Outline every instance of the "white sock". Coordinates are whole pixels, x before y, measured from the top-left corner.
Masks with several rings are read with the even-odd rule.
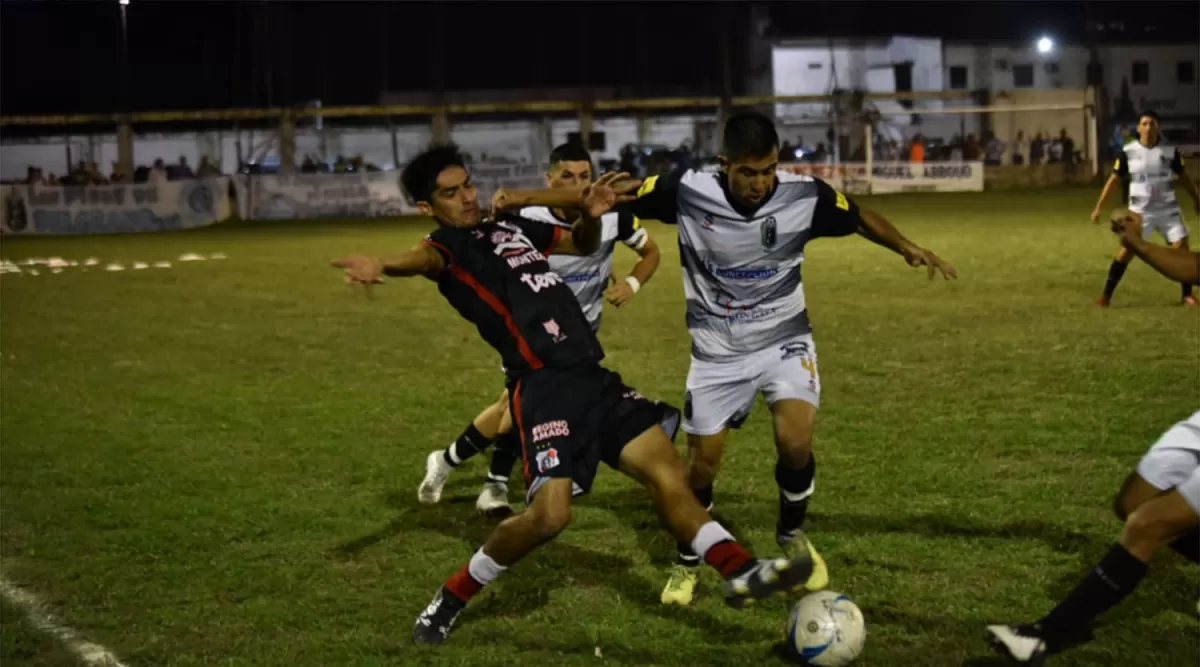
[[[468,571],[472,579],[483,585],[489,584],[502,574],[507,568],[498,564],[480,548],[472,557],[468,566]]]
[[[693,551],[700,559],[703,559],[708,550],[716,544],[726,541],[735,541],[733,537],[725,528],[715,521],[709,521],[702,526],[691,543]]]

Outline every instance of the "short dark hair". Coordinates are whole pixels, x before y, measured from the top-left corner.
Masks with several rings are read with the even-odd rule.
[[[1138,115],[1139,122],[1142,117],[1148,117],[1152,119],[1156,122],[1161,122],[1159,116],[1155,111],[1151,110],[1145,110]]]
[[[730,159],[763,157],[779,147],[779,138],[773,121],[765,115],[757,112],[741,112],[733,115],[728,119],[723,130],[723,138],[722,151],[725,157]]]
[[[464,157],[457,146],[451,143],[431,146],[415,157],[405,166],[400,179],[402,187],[415,202],[430,202],[435,189],[438,176],[446,169],[455,166],[466,169]]]
[[[591,163],[591,155],[583,146],[575,142],[568,142],[560,145],[554,148],[551,153],[549,159],[549,164],[552,165],[565,161],[585,161]]]

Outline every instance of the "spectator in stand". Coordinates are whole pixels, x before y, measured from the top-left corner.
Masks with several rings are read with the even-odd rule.
[[[109,183],[109,180],[100,171],[96,162],[89,162],[87,165],[86,179],[87,177],[86,183],[90,185],[104,185]]]
[[[170,180],[182,180],[195,178],[195,174],[188,163],[186,156],[180,156],[178,164],[168,168],[168,176]]]
[[[976,161],[982,159],[982,150],[980,145],[974,134],[968,134],[964,147],[964,159],[967,161]]]
[[[199,178],[210,178],[217,177],[221,175],[220,169],[215,164],[209,160],[208,156],[201,156],[199,164],[197,168],[196,175]]]
[[[1038,132],[1031,144],[1030,149],[1030,165],[1039,165],[1044,163],[1046,156],[1046,142],[1041,132]]]
[[[1003,157],[1005,150],[1005,144],[998,139],[990,130],[985,135],[985,142],[984,146],[985,154],[985,164],[992,166],[996,166],[1002,164]]]
[[[781,146],[779,152],[779,158],[781,162],[790,162],[795,160],[795,148],[789,141],[785,140]]]
[[[60,185],[59,180],[57,176],[52,172],[47,179],[47,184],[53,186]],[[38,173],[39,171],[39,175],[41,171],[39,168]]]
[[[42,169],[31,166],[27,166],[27,175],[25,181],[25,185],[46,185],[45,179],[42,176]]]
[[[1061,154],[1061,160],[1064,165],[1064,172],[1068,175],[1074,175],[1077,159],[1074,140],[1069,136],[1066,128],[1062,128],[1060,132],[1059,142]]]
[[[153,184],[162,184],[168,182],[169,178],[163,160],[160,158],[155,160],[153,166],[149,171],[147,175],[147,182]]]
[[[918,133],[913,139],[910,146],[909,155],[910,162],[915,163],[923,163],[925,160],[925,147],[923,137]]]
[[[111,161],[112,168],[110,174],[110,183],[117,184],[129,182],[129,176],[122,170],[118,161]]]
[[[302,163],[300,169],[301,173],[310,174],[317,173],[320,171],[317,163],[311,155],[307,155]]]
[[[1015,166],[1020,166],[1024,165],[1029,146],[1022,131],[1018,131],[1015,139],[1012,145],[1011,154],[1011,164]]]

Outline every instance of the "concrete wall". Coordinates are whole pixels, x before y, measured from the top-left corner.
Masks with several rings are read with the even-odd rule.
[[[523,162],[542,162],[554,146],[566,142],[569,133],[579,131],[578,120],[563,119],[550,121],[461,122],[452,126],[452,139],[477,159],[487,158]],[[430,126],[420,125],[396,126],[397,156],[393,157],[391,136],[387,128],[333,128],[326,123],[323,134],[310,129],[296,131],[296,161],[308,154],[351,157],[361,155],[366,161],[387,169],[403,164],[432,141]],[[106,174],[117,157],[117,136],[113,133],[83,137],[51,137],[35,140],[7,140],[0,144],[0,180],[22,180],[30,164],[61,176],[67,172],[66,143],[70,142],[72,159],[95,161]],[[136,165],[148,165],[159,158],[173,164],[183,157],[194,167],[203,155],[220,164],[224,173],[234,173],[238,164],[237,136],[231,131],[221,132],[135,135],[134,156]],[[697,132],[711,132],[714,116],[673,116],[648,118],[645,125],[647,143],[661,144],[671,148],[696,141]],[[596,159],[616,159],[623,145],[639,142],[638,120],[627,117],[596,118],[593,129],[606,134],[606,150],[594,152]],[[243,155],[252,155],[258,147],[265,149],[261,156],[279,158],[272,130],[243,131],[240,136]]]

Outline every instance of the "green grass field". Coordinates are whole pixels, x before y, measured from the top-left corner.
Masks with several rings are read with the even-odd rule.
[[[501,388],[497,358],[424,280],[390,281],[372,302],[349,290],[325,261],[341,253],[409,248],[429,223],[356,222],[235,226],[161,236],[4,239],[4,258],[50,257],[154,262],[189,252],[225,252],[229,259],[118,273],[70,268],[57,275],[4,275],[0,281],[2,448],[0,519],[4,576],[40,595],[59,619],[136,667],[164,665],[776,665],[789,603],[777,599],[740,613],[722,606],[711,571],[694,609],[663,609],[657,598],[674,550],[640,489],[606,469],[561,538],[518,566],[474,601],[448,645],[431,652],[410,645],[410,625],[442,581],[468,558],[490,529],[472,507],[486,464],[480,459],[453,477],[440,506],[418,506],[415,493],[428,451],[446,445]],[[825,390],[814,443],[820,465],[809,533],[829,561],[833,589],[849,594],[864,610],[870,631],[861,666],[998,665],[982,639],[986,622],[1032,620],[1050,608],[1100,557],[1119,531],[1110,500],[1146,447],[1170,424],[1200,407],[1200,312],[1178,307],[1179,289],[1140,263],[1131,267],[1109,311],[1094,307],[1115,245],[1112,234],[1087,222],[1094,190],[882,197],[866,201],[958,267],[958,283],[931,282],[890,254],[856,237],[810,244],[805,277]],[[1106,617],[1095,642],[1052,661],[1062,666],[1192,666],[1200,657],[1196,612],[1198,569],[1164,552],[1137,593]],[[680,404],[689,355],[674,229],[651,223],[665,255],[661,270],[628,307],[605,315],[606,363],[647,395]],[[715,504],[745,544],[771,553],[776,491],[769,419],[762,404],[730,441]],[[68,666],[72,657],[4,605],[0,663]],[[618,248],[618,268],[626,270],[636,257]]]

